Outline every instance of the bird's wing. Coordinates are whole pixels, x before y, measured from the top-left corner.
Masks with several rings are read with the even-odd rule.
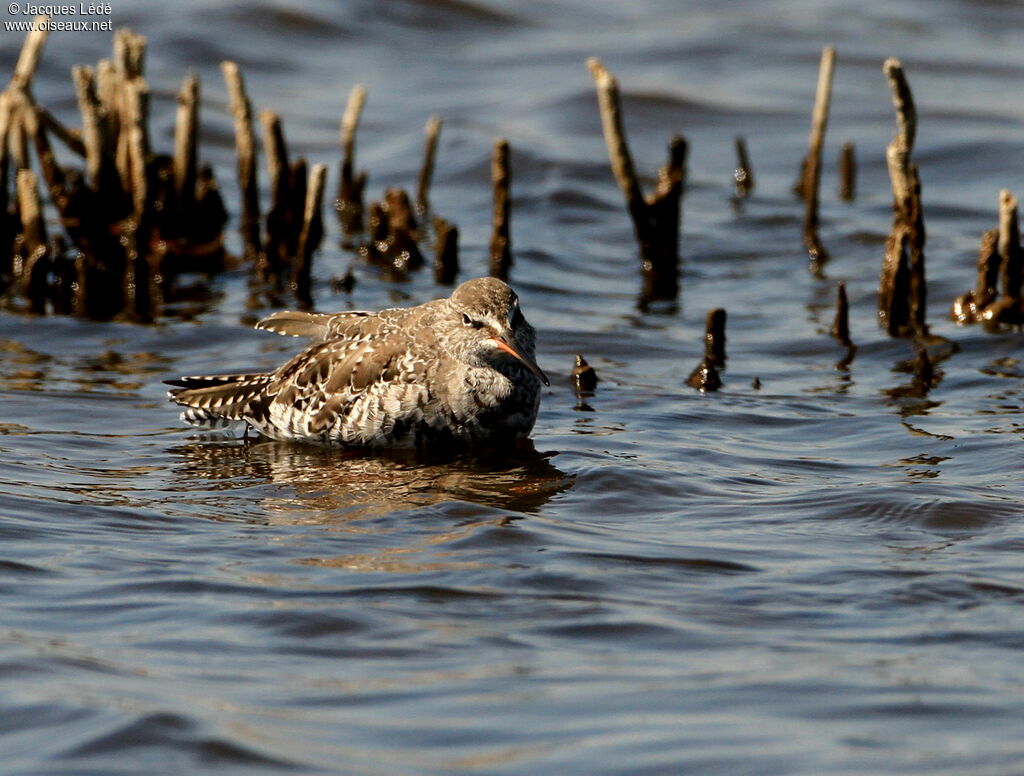
[[[258,322],[254,328],[269,331],[288,336],[298,336],[321,340],[325,340],[334,336],[333,330],[351,323],[358,324],[374,314],[362,311],[353,311],[337,313],[313,313],[297,311],[282,311],[271,314]]]
[[[333,313],[313,313],[298,311],[280,311],[265,317],[256,324],[255,328],[289,336],[300,336],[322,341],[337,339],[345,340],[373,336],[398,324],[408,316],[415,312],[418,308],[388,308],[375,313],[364,311],[348,311]]]
[[[307,434],[318,434],[333,424],[338,418],[347,416],[361,397],[373,386],[378,386],[377,391],[402,382],[403,361],[409,354],[408,339],[398,331],[388,328],[375,335],[360,338],[336,339],[312,345],[283,366],[276,372],[267,393],[274,396],[269,411],[288,424],[298,422],[287,418],[301,418],[308,423]]]

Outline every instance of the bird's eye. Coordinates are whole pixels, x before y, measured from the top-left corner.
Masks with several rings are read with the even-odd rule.
[[[463,314],[463,320],[466,325],[470,325],[475,329],[479,329],[483,326],[482,322],[474,320],[467,314]]]

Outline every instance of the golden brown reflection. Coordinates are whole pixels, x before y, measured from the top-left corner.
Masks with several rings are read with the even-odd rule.
[[[365,535],[367,540],[357,540],[358,551],[337,555],[296,558],[296,562],[310,566],[342,568],[353,571],[411,574],[478,566],[462,552],[446,549],[486,528],[510,524],[519,514],[537,512],[552,496],[572,486],[572,478],[551,465],[547,456],[531,448],[502,457],[461,457],[444,460],[422,460],[410,455],[370,455],[282,442],[236,440],[183,445],[168,451],[181,460],[172,474],[181,480],[181,490],[188,492],[246,490],[238,498],[257,498],[243,509],[256,521],[280,525],[317,524],[331,531]],[[227,492],[216,498],[217,508],[204,514],[213,519],[236,518]],[[420,515],[391,515],[431,506],[439,520],[419,520]],[[264,484],[277,485],[267,493]],[[209,496],[198,499],[209,504]]]
[[[123,352],[107,349],[98,353],[84,354],[80,353],[52,355],[34,350],[15,340],[0,338],[0,387],[10,390],[30,392],[43,390],[50,391],[71,389],[84,393],[103,391],[133,396],[152,376],[167,373],[170,358],[151,352]]]
[[[185,481],[185,488],[196,488],[196,477],[209,481],[199,487],[228,490],[249,487],[262,482],[290,487],[290,493],[276,492],[262,502],[272,522],[282,516],[286,522],[330,522],[370,518],[444,502],[466,502],[522,513],[536,513],[552,496],[572,486],[572,478],[549,463],[550,454],[539,453],[531,446],[507,455],[469,456],[427,459],[410,454],[376,455],[283,442],[234,440],[227,442],[186,444],[168,451],[181,461],[175,473]],[[456,517],[463,512],[453,504],[452,512]]]

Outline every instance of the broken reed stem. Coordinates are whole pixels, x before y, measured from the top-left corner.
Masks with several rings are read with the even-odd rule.
[[[266,265],[259,268],[264,280],[268,279],[269,274],[277,274],[287,260],[282,254],[285,243],[285,230],[287,201],[289,186],[288,175],[289,169],[286,148],[280,118],[276,113],[264,109],[259,116],[263,129],[263,139],[264,149],[270,181],[271,204],[266,217]]]
[[[1024,279],[1024,250],[1020,243],[1018,201],[1008,190],[1001,190],[1000,195],[999,228],[986,231],[982,238],[977,265],[977,275],[974,288],[954,300],[951,311],[953,319],[960,323],[986,322],[1019,325],[1024,322],[1024,302],[1022,298],[1022,283]]]
[[[88,182],[98,192],[106,175],[105,169],[108,165],[107,154],[108,143],[103,120],[101,115],[102,107],[96,94],[94,73],[91,68],[84,66],[74,66],[71,71],[75,84],[78,103],[82,119],[82,136],[86,151],[86,162]]]
[[[2,92],[0,96],[0,221],[8,211],[9,197],[9,173],[10,157],[8,149],[8,142],[13,116],[13,98],[10,92]],[[0,259],[5,261],[0,267],[4,266],[7,257],[0,255]]]
[[[641,296],[641,306],[655,299],[674,300],[678,291],[679,230],[687,148],[686,141],[676,135],[669,143],[669,161],[659,171],[659,184],[654,194],[645,201],[624,132],[619,88],[616,80],[597,58],[589,58],[587,65],[595,81],[603,132],[613,173],[624,195],[639,245],[645,287]]]
[[[506,281],[512,264],[509,223],[510,207],[509,191],[510,187],[509,156],[509,146],[507,140],[500,138],[494,144],[491,169],[492,173],[493,199],[492,234],[490,244],[490,275]]]
[[[45,15],[38,15],[34,19],[31,31],[27,35],[19,56],[11,82],[11,87],[24,91],[30,91],[31,83],[41,57],[43,48],[48,35],[48,31],[43,23],[48,21],[49,17]]]
[[[425,128],[426,137],[425,142],[423,163],[418,182],[416,204],[418,212],[422,215],[429,209],[429,191],[433,175],[438,142],[442,124],[441,118],[435,115],[429,118]]]
[[[434,274],[435,282],[442,285],[450,285],[454,283],[459,271],[458,247],[459,231],[457,227],[437,216],[434,220],[434,229],[437,241],[434,268]]]
[[[890,336],[899,336],[905,332],[909,318],[909,273],[908,246],[910,238],[909,228],[901,223],[894,225],[886,244],[879,290],[878,311],[880,323]]]
[[[107,102],[114,108],[117,121],[117,147],[115,157],[117,167],[123,184],[126,190],[135,188],[132,184],[135,174],[133,170],[132,134],[130,128],[134,121],[132,106],[128,104],[135,99],[130,91],[141,84],[145,89],[145,82],[143,78],[143,66],[146,41],[144,37],[134,35],[129,29],[120,29],[115,33],[113,49],[112,80],[113,93]]]
[[[376,259],[387,265],[393,274],[404,276],[408,271],[417,269],[425,263],[416,241],[417,235],[417,224],[408,195],[403,189],[393,188],[386,191],[381,211],[385,227],[383,240],[379,241]]]
[[[726,359],[726,352],[725,345],[726,341],[725,330],[727,315],[726,310],[719,308],[709,310],[706,317],[705,340],[705,360],[717,366],[724,366]]]
[[[144,63],[147,40],[144,36],[135,34],[129,28],[121,28],[116,31],[114,37],[114,61],[123,79],[131,80],[142,77],[144,72]]]
[[[195,200],[198,160],[197,144],[198,140],[199,76],[193,71],[186,76],[178,96],[178,106],[176,118],[174,153],[174,180],[176,197],[179,213],[186,214],[192,211]]]
[[[1003,297],[1018,306],[1021,298],[1021,284],[1024,277],[1024,257],[1021,250],[1017,199],[1007,190],[1001,190],[1000,195],[1000,211],[998,245],[998,253],[1001,260],[1000,277]]]
[[[916,139],[917,121],[916,106],[900,61],[896,58],[889,58],[883,64],[883,70],[888,80],[892,94],[898,125],[897,134],[902,138],[909,152],[912,148]]]
[[[924,255],[925,233],[921,200],[921,187],[917,167],[909,162],[916,133],[917,119],[913,98],[899,59],[889,58],[882,67],[892,90],[898,130],[886,153],[894,201],[894,221],[883,267],[883,276],[880,284],[880,318],[891,336],[927,333],[926,312],[927,293]],[[905,297],[905,303],[890,296],[889,291]],[[906,284],[896,279],[897,274],[906,275]],[[906,267],[892,263],[896,259],[905,263]],[[889,251],[898,245],[900,250]]]
[[[16,183],[19,211],[22,224],[22,234],[29,254],[33,253],[41,246],[45,249],[47,241],[43,217],[43,211],[38,189],[36,174],[32,170],[24,169],[18,171]]]
[[[701,392],[717,391],[722,384],[721,378],[716,368],[709,360],[704,358],[690,374],[686,381],[687,385]]]
[[[351,170],[355,163],[355,143],[358,127],[366,98],[366,89],[361,85],[356,84],[352,89],[342,118],[340,127],[343,156],[344,161],[348,162]]]
[[[735,139],[735,144],[737,159],[734,174],[734,186],[735,196],[740,199],[744,198],[750,194],[754,188],[754,177],[752,168],[750,163],[745,139],[738,135]]]
[[[855,146],[852,141],[846,141],[841,148],[838,167],[840,184],[838,194],[841,200],[849,202],[855,199],[856,193],[856,161]]]
[[[140,227],[143,221],[147,219],[149,196],[148,163],[150,152],[148,132],[149,97],[148,87],[141,77],[125,83],[125,100],[128,123],[121,131],[127,135],[128,167],[133,208],[136,220]]]
[[[366,97],[366,89],[361,85],[355,85],[351,92],[341,120],[340,129],[342,153],[336,209],[344,232],[350,234],[362,231],[364,210],[363,197],[366,179],[365,173],[355,174],[355,144],[357,131]]]
[[[29,301],[34,311],[41,312],[45,309],[45,301],[47,296],[48,248],[42,208],[35,173],[28,169],[20,169],[17,174],[16,184],[18,204],[22,226],[20,240],[16,240],[16,253],[20,256],[16,259],[15,274],[19,279],[22,292]]]
[[[11,155],[15,165],[15,169],[26,169],[30,167],[28,148],[27,133],[23,115],[24,111],[18,108],[15,113],[11,128],[9,132],[9,137],[11,149]]]
[[[312,302],[310,283],[313,252],[318,248],[323,236],[322,205],[326,179],[326,164],[315,164],[312,169],[307,187],[303,219],[292,275],[292,281],[297,297],[302,305],[309,306]]]
[[[642,211],[645,205],[624,131],[618,82],[597,58],[589,58],[586,63],[596,84],[603,131],[614,176],[625,196],[630,214]]]
[[[220,66],[228,89],[231,109],[233,115],[237,156],[237,171],[242,207],[240,226],[246,258],[255,259],[261,250],[260,217],[256,139],[253,125],[252,106],[247,94],[241,71],[236,63],[225,60]]]
[[[991,229],[984,233],[979,251],[976,282],[973,294],[973,301],[976,307],[975,313],[982,310],[996,298],[998,293],[997,288],[1001,267],[1001,259],[999,249],[1000,229]]]
[[[726,361],[725,340],[726,310],[719,308],[708,310],[706,318],[705,335],[705,350],[703,359],[690,374],[686,381],[688,385],[702,392],[714,391],[721,387],[722,382],[717,367],[723,367]]]
[[[108,135],[115,138],[118,133],[119,108],[118,103],[120,84],[113,62],[108,59],[103,59],[98,62],[95,73],[95,85],[97,97],[100,103],[102,114],[108,126]]]
[[[130,173],[130,164],[127,145],[128,135],[126,128],[128,121],[126,114],[124,90],[127,86],[117,69],[113,61],[105,59],[99,62],[96,72],[96,92],[101,106],[106,133],[110,146],[107,151],[113,161],[114,168],[124,191],[129,191]]]
[[[819,195],[823,146],[829,111],[835,58],[835,48],[827,45],[822,51],[819,70],[819,74],[809,139],[809,149],[803,168],[800,192],[805,204],[803,235],[804,243],[809,255],[812,267],[816,269],[829,258],[818,236],[819,218]]]
[[[571,375],[574,388],[577,394],[589,394],[594,392],[599,381],[595,370],[586,360],[582,354],[575,355],[574,367]]]
[[[57,162],[48,138],[45,132],[39,114],[39,109],[26,104],[21,114],[28,134],[32,139],[34,143],[41,173],[55,203],[57,204],[63,219],[65,208],[61,208],[65,183],[64,175]]]

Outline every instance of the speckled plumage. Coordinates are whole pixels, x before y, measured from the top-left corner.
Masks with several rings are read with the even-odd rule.
[[[529,435],[536,419],[543,373],[534,365],[534,328],[523,318],[515,293],[499,279],[483,278],[463,282],[449,297],[409,308],[389,308],[376,313],[348,312],[329,314],[285,312],[273,314],[258,323],[256,327],[286,335],[311,337],[314,342],[273,373],[187,377],[171,382],[170,399],[187,407],[182,418],[193,423],[242,421],[269,437],[335,446],[415,448],[501,442]]]

